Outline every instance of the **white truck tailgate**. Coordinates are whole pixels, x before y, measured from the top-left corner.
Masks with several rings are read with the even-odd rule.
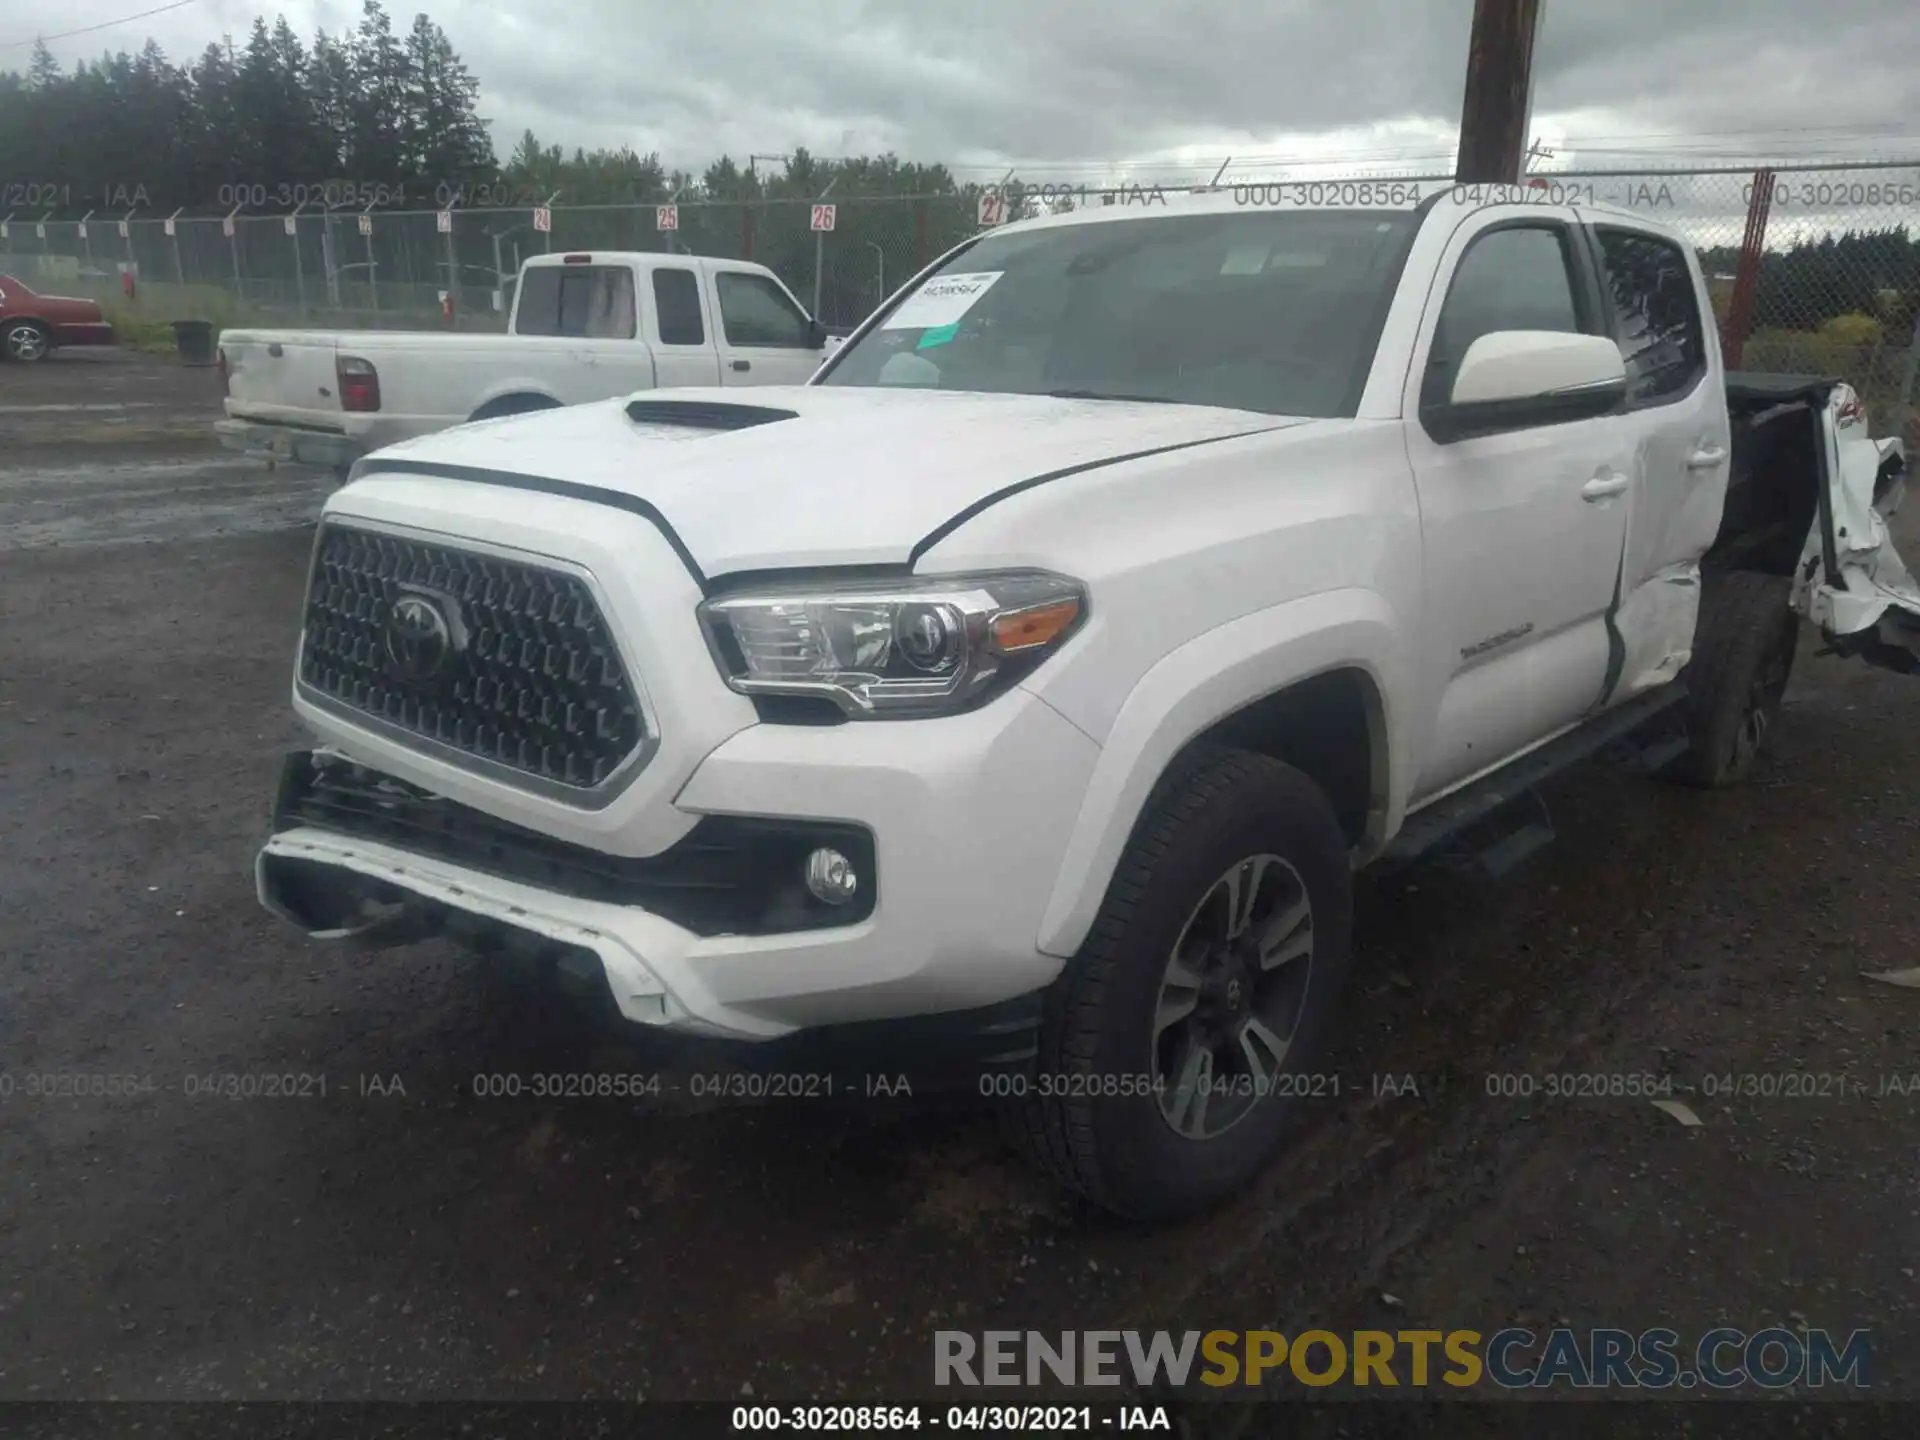
[[[226,357],[228,376],[228,414],[238,417],[322,424],[337,423],[341,412],[335,371],[336,335],[325,332],[253,332],[237,330],[223,332],[219,344]]]

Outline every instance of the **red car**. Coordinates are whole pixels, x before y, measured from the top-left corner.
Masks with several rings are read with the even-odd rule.
[[[96,301],[37,294],[12,276],[0,275],[0,356],[12,361],[35,362],[60,346],[113,345],[113,330]]]

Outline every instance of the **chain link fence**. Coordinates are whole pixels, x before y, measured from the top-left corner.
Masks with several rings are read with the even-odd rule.
[[[675,229],[660,228],[659,207],[632,205],[438,211],[307,211],[296,215],[65,220],[11,218],[0,238],[0,268],[35,289],[95,298],[133,315],[160,320],[204,317],[222,325],[504,329],[520,262],[542,251],[642,250],[755,260],[772,268],[829,325],[854,325],[920,267],[976,230],[976,200],[968,195],[858,199],[838,204],[832,232],[814,232],[809,201],[680,202]]]
[[[122,322],[207,318],[220,325],[320,325],[338,328],[504,328],[519,263],[543,250],[634,249],[751,259],[769,266],[828,325],[854,325],[919,268],[977,230],[979,190],[958,195],[838,198],[831,232],[814,232],[810,201],[679,202],[672,230],[652,204],[412,211],[305,210],[294,215],[156,218],[4,219],[0,267],[34,288],[106,300]],[[1911,412],[1920,342],[1920,163],[1878,162],[1805,168],[1538,172],[1529,181],[1543,200],[1614,206],[1659,217],[1690,238],[1700,253],[1730,359],[1749,370],[1838,373],[1855,383],[1884,429]],[[1103,203],[1149,204],[1193,181],[1170,185],[1010,184],[1004,192],[1008,217]],[[1443,188],[1448,176],[1375,174],[1266,177],[1322,183],[1390,179]]]

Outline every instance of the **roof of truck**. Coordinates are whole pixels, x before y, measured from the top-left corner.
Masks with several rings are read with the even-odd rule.
[[[678,253],[608,249],[576,250],[536,254],[524,260],[524,267],[541,267],[571,264],[618,264],[622,263],[687,265],[705,262],[764,268],[751,261]]]
[[[1561,210],[1575,209],[1584,214],[1664,232],[1670,227],[1647,212],[1592,199],[1575,187],[1570,195],[1558,182],[1536,177],[1526,185],[1483,185],[1419,179],[1273,181],[1198,187],[1124,186],[1078,203],[1074,209],[1012,222],[998,228],[1002,231],[1019,231],[1156,215],[1217,213],[1244,210],[1299,212],[1377,211],[1387,214],[1408,214],[1452,194],[1462,206],[1482,207],[1509,204]]]

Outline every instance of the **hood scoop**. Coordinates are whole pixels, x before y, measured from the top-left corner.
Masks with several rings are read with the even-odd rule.
[[[733,431],[798,418],[797,411],[719,401],[656,399],[634,399],[625,408],[627,418],[637,424],[674,426],[717,431]]]

